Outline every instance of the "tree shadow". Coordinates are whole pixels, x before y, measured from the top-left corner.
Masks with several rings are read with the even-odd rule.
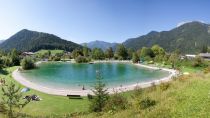
[[[0,74],[7,75],[9,74],[7,70],[0,69]]]

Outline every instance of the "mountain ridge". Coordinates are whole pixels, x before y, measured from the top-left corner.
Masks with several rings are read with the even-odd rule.
[[[13,35],[2,43],[0,44],[0,48],[1,48],[7,51],[12,49],[15,48],[19,51],[37,51],[41,49],[60,49],[68,51],[71,51],[76,48],[82,48],[82,46],[73,42],[65,40],[53,34],[45,33],[44,32],[32,31],[27,29],[23,29]]]
[[[167,50],[165,51],[171,52],[175,50],[175,49],[179,49],[181,52],[182,53],[198,53],[202,47],[203,46],[205,45],[208,46],[210,45],[210,25],[196,21],[192,21],[184,24],[178,27],[176,27],[168,31],[162,31],[160,32],[152,31],[145,35],[144,35],[134,38],[127,39],[127,40],[122,43],[128,48],[132,48],[136,50],[141,48],[144,47],[150,47],[155,44],[157,44]]]
[[[96,48],[100,48],[104,51],[110,47],[112,47],[114,49],[117,47],[115,46],[119,44],[114,42],[112,43],[104,41],[96,40],[95,41],[91,41],[87,43],[83,43],[80,45],[84,45],[82,46],[87,45],[87,47],[91,49]]]

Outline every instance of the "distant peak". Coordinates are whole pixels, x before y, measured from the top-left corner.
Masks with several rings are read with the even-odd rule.
[[[25,29],[20,30],[23,31],[29,31],[31,30]]]
[[[92,42],[103,42],[105,41],[96,40],[94,41]]]
[[[156,31],[152,31],[147,34],[152,35],[159,33],[159,32]]]
[[[204,25],[206,23],[203,21],[183,21],[179,23],[178,22],[177,27],[178,27],[188,24],[200,24]]]

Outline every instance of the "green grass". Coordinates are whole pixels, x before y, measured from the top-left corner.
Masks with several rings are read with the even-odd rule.
[[[137,103],[140,101],[140,98],[134,99],[130,96],[135,95],[131,92],[133,91],[125,93],[130,103],[132,103],[131,107],[125,110],[119,111],[115,113],[110,113],[108,112],[102,113],[98,116],[97,114],[93,113],[87,115],[81,116],[79,117],[84,118],[91,118],[96,117],[105,118],[109,117],[110,118],[137,118],[141,117],[146,118],[172,118],[170,117],[177,118],[206,118],[210,116],[210,74],[205,75],[203,74],[197,73],[199,74],[194,74],[189,76],[185,76],[181,79],[170,82],[170,85],[168,89],[164,91],[159,86],[152,88],[154,89],[150,88],[145,89],[142,95],[143,99],[145,97],[149,97],[157,102],[157,104],[153,107],[149,109],[140,110]]]
[[[180,69],[180,71],[184,73],[185,72],[193,73],[202,71],[205,67],[199,67],[185,66],[181,66]],[[164,65],[160,63],[156,63],[156,66],[161,67],[167,68],[171,68],[172,66],[169,64]],[[209,63],[208,62],[208,64],[209,64]]]
[[[63,50],[51,50],[50,49],[52,55],[54,55],[58,53],[63,53],[65,51]],[[48,52],[49,50],[40,50],[35,53],[37,54],[44,54]]]
[[[201,71],[205,68],[203,67],[190,67],[182,66],[181,69],[182,72],[186,72],[193,73]]]
[[[41,92],[34,90],[32,90],[23,95],[30,95],[35,94],[39,96],[44,100],[40,101],[36,101],[38,102],[33,101],[28,104],[23,110],[23,113],[27,113],[27,114],[35,116],[39,115],[43,116],[50,115],[54,114],[61,115],[67,114],[75,112],[87,112],[88,110],[88,106],[89,102],[85,96],[83,100],[69,99],[67,97],[63,96],[58,96],[45,94]],[[25,87],[21,85],[13,79],[12,80],[11,72],[18,68],[16,67],[10,67],[12,68],[7,68],[6,71],[8,71],[8,74],[6,75],[1,74],[0,77],[6,79],[6,83],[13,82],[14,82],[22,88]],[[2,92],[3,91],[0,91],[0,95],[1,96]],[[1,89],[1,85],[0,88]],[[0,97],[0,99],[2,98]]]

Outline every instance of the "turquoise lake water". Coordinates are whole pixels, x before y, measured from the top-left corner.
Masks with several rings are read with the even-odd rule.
[[[91,88],[94,84],[96,79],[96,71],[100,72],[103,78],[103,81],[106,83],[107,87],[117,87],[125,85],[133,84],[142,82],[146,82],[157,79],[160,79],[169,75],[169,72],[164,71],[160,70],[153,70],[141,67],[128,63],[107,63],[85,64],[80,64],[65,62],[49,62],[47,63],[43,63],[39,64],[38,68],[36,69],[26,71],[21,73],[23,77],[25,77],[30,81],[37,84],[48,87],[60,89],[70,89],[81,90],[81,89],[83,85],[87,88]]]

